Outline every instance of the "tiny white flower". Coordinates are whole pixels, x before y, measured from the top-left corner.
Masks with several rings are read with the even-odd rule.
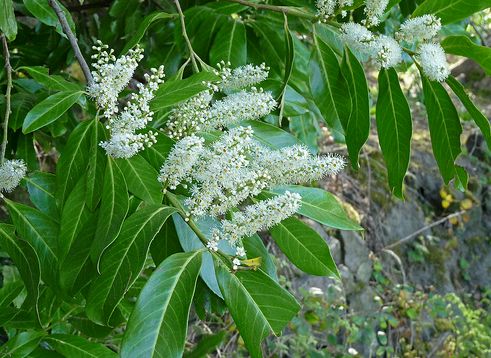
[[[441,82],[445,81],[450,74],[449,66],[446,59],[446,55],[443,49],[440,44],[436,43],[425,43],[420,46],[418,50],[418,58],[423,69],[424,74],[431,80]]]
[[[429,41],[436,37],[441,28],[441,19],[431,14],[427,14],[422,16],[406,20],[401,26],[399,32],[395,35],[399,40],[403,40],[411,42]]]
[[[244,248],[245,247],[237,246],[236,249],[236,255],[240,257],[244,257],[246,256],[246,252]]]
[[[309,294],[311,294],[313,296],[322,296],[324,294],[323,290],[317,287],[310,287],[309,290]]]
[[[234,258],[232,262],[233,264],[233,270],[237,270],[238,268],[241,264],[241,262],[238,258]]]
[[[357,350],[355,348],[351,347],[348,350],[348,352],[349,354],[355,356],[353,355],[357,355],[359,354]]]
[[[232,69],[223,62],[218,64],[219,70],[214,72],[222,78],[218,85],[219,89],[226,93],[227,93],[246,88],[263,81],[268,78],[269,68],[263,62],[261,65],[257,66],[250,64]]]
[[[373,44],[376,38],[376,37],[372,32],[362,25],[353,22],[349,22],[343,24],[340,29],[341,39],[349,46],[353,49],[367,56],[371,56],[373,53]]]
[[[0,167],[0,191],[6,192],[10,192],[14,190],[18,186],[20,182],[25,176],[27,172],[27,166],[23,160],[6,160]]]
[[[366,20],[365,22],[367,26],[375,26],[379,25],[381,19],[390,0],[365,0],[365,10]]]
[[[394,38],[385,35],[381,35],[377,37],[372,46],[374,51],[373,58],[376,64],[380,67],[387,68],[394,67],[402,61],[402,48]]]

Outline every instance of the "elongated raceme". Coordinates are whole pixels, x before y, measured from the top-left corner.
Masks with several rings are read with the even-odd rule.
[[[429,41],[435,38],[439,32],[441,28],[441,20],[433,14],[428,14],[421,16],[406,20],[400,27],[399,31],[397,32],[396,36],[399,40],[403,40],[409,42],[424,42]]]

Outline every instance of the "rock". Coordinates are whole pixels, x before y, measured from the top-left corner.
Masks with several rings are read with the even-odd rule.
[[[343,231],[341,234],[344,246],[344,263],[347,267],[355,276],[357,280],[364,283],[367,283],[372,273],[372,263],[369,257],[370,251],[365,242],[358,233],[351,231]]]

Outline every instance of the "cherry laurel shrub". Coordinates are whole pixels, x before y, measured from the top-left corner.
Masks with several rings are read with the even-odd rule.
[[[378,137],[387,168],[389,186],[394,195],[403,198],[403,183],[409,164],[412,129],[411,111],[397,76],[411,69],[419,71],[434,155],[444,181],[465,189],[468,173],[457,162],[461,152],[462,124],[449,91],[460,100],[490,146],[491,134],[489,122],[450,71],[446,53],[470,57],[490,73],[489,50],[468,30],[468,18],[490,6],[489,1],[340,0],[252,2],[239,0],[187,3],[184,12],[179,1],[142,3],[136,0],[118,0],[106,3],[47,0],[0,0],[0,27],[5,71],[1,78],[6,97],[1,101],[3,134],[0,156],[0,190],[6,214],[0,226],[2,284],[0,290],[0,356],[183,357],[191,308],[200,317],[228,310],[251,357],[262,357],[261,343],[270,333],[279,335],[301,308],[293,295],[278,283],[274,261],[259,235],[266,232],[294,266],[311,275],[340,277],[325,240],[298,217],[306,217],[337,230],[360,230],[333,194],[315,187],[317,181],[339,174],[348,160],[358,169],[359,154],[370,132],[370,99],[365,67],[378,70],[378,95],[375,114]],[[323,121],[337,141],[347,144],[348,159],[336,154],[317,155],[318,122]]]

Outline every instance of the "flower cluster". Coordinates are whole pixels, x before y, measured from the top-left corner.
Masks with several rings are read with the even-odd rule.
[[[314,156],[304,146],[296,145],[277,150],[266,148],[254,139],[252,128],[239,126],[226,131],[219,139],[205,148],[196,135],[185,137],[176,143],[160,172],[159,181],[173,190],[181,183],[186,187],[190,184],[190,196],[185,202],[189,216],[198,217],[206,215],[217,218],[223,216],[249,199],[258,195],[262,190],[275,185],[304,183],[317,180],[329,174],[337,174],[344,166],[344,159],[333,155]],[[217,249],[219,240],[225,240],[240,248],[240,238],[269,227],[291,215],[298,209],[299,198],[298,194],[288,194],[276,200],[271,200],[246,207],[245,211],[236,213],[232,221],[222,220],[222,225],[213,232],[213,239],[208,245],[210,249]],[[259,212],[261,220],[253,219]],[[240,226],[240,230],[232,229]]]
[[[372,60],[379,67],[387,68],[396,66],[398,64],[402,61],[402,49],[398,42],[391,37],[383,35],[377,35],[372,32],[362,25],[352,22],[342,24],[341,31],[341,38],[352,48]]]
[[[450,70],[447,62],[445,53],[443,49],[439,43],[424,43],[419,47],[419,51],[418,58],[425,74],[431,80],[440,82],[445,81],[450,74]]]
[[[414,42],[429,41],[436,37],[439,32],[441,28],[441,20],[437,17],[431,14],[427,14],[422,16],[406,20],[400,27],[399,31],[396,34],[396,38],[409,42]]]
[[[219,69],[215,72],[221,79],[216,83],[208,83],[209,89],[204,91],[182,103],[173,109],[166,124],[169,137],[178,140],[199,131],[227,128],[234,125],[243,120],[254,120],[266,116],[278,106],[271,94],[253,86],[268,77],[268,68],[263,64],[259,66],[249,65],[239,67],[232,70],[223,62],[218,65]],[[219,100],[213,100],[213,95],[220,91],[227,95]]]
[[[401,26],[395,37],[375,34],[369,30],[363,25],[351,22],[343,24],[340,30],[342,40],[346,43],[354,50],[373,61],[378,67],[387,68],[393,67],[402,62],[402,55],[403,51],[400,42],[407,42],[416,47],[416,55],[421,64],[424,73],[429,79],[437,81],[444,81],[450,73],[445,53],[441,45],[434,41],[441,27],[441,22],[439,18],[433,15],[424,15],[405,21]],[[371,2],[367,1],[366,10],[369,4],[376,3],[379,5],[379,9],[386,6],[384,1],[375,1]],[[376,9],[375,4],[372,9]]]
[[[365,24],[368,26],[375,26],[379,25],[381,17],[382,17],[387,6],[390,0],[365,0],[365,10],[364,10],[366,17]]]
[[[19,184],[21,180],[25,177],[27,170],[27,166],[23,160],[6,160],[0,167],[0,191],[6,192],[10,192],[16,188]]]
[[[336,9],[341,9],[345,7],[353,5],[353,0],[316,0],[317,14],[318,17],[325,21],[334,15]],[[341,13],[344,17],[346,15],[346,11],[341,11]]]
[[[151,69],[151,73],[144,75],[146,84],[138,83],[138,93],[133,93],[124,109],[119,114],[118,97],[121,91],[125,88],[132,77],[139,62],[143,57],[140,47],[129,51],[127,55],[116,58],[113,54],[113,50],[107,51],[108,47],[99,42],[94,48],[98,53],[92,56],[97,61],[92,65],[96,70],[92,72],[94,79],[94,83],[88,87],[88,93],[95,99],[98,106],[102,111],[104,117],[107,118],[106,127],[110,132],[110,139],[99,144],[105,149],[108,155],[117,158],[128,158],[156,142],[155,133],[150,131],[146,133],[137,133],[137,131],[145,128],[148,122],[152,120],[153,114],[149,105],[154,96],[154,92],[158,89],[159,84],[163,82],[164,74],[163,65],[156,69]]]

